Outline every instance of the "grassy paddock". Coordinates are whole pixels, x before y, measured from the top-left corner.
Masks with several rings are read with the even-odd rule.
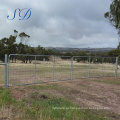
[[[15,120],[13,119],[20,120],[33,120],[31,119],[38,120],[77,120],[108,120],[107,118],[103,117],[99,114],[96,112],[91,110],[87,110],[71,109],[69,108],[78,108],[78,106],[67,100],[63,98],[56,97],[50,94],[49,95],[46,93],[40,93],[39,90],[50,89],[58,89],[57,87],[53,87],[48,85],[43,87],[41,86],[30,86],[31,89],[37,89],[37,92],[32,92],[26,97],[19,100],[15,99],[16,98],[11,97],[10,92],[8,89],[5,89],[0,87],[0,119],[8,119]],[[17,90],[19,90],[18,88]]]

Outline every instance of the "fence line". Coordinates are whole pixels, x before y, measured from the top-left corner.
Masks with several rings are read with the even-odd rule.
[[[71,80],[83,78],[88,78],[107,77],[113,77],[117,78],[118,64],[118,57],[110,57],[90,56],[72,56],[74,57],[68,56],[64,56],[36,55],[13,54],[12,54],[8,56],[8,60],[7,57],[7,55],[5,55],[5,63],[0,63],[0,65],[4,65],[5,67],[5,88],[9,87],[10,86],[14,86],[39,83],[47,82],[51,82],[65,80]]]

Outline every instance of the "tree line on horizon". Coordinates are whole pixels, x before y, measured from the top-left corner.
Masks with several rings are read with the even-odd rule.
[[[48,55],[65,56],[72,56],[70,57],[75,56],[94,56],[111,57],[118,57],[118,55],[120,60],[120,49],[118,45],[117,49],[110,51],[107,53],[88,53],[84,51],[78,51],[62,53],[63,52],[56,52],[49,49],[47,50],[39,45],[36,47],[32,47],[28,45],[27,44],[28,40],[30,36],[23,32],[19,34],[20,39],[20,43],[16,43],[16,40],[18,31],[16,30],[14,30],[14,35],[10,35],[9,38],[5,38],[5,37],[0,40],[0,60],[3,61],[4,61],[4,57],[6,53],[7,55],[14,54],[19,54],[36,55]],[[30,63],[30,60],[31,59],[27,58],[22,60],[24,61],[22,62],[27,63],[28,60]],[[86,60],[83,58],[81,59],[77,59],[77,62],[84,61]],[[98,58],[97,57],[99,63],[100,62],[102,61]],[[47,56],[46,59],[47,60],[49,60]],[[62,57],[60,58],[64,59],[66,58]],[[94,58],[93,61],[94,63]]]
[[[30,36],[23,32],[19,34],[20,40],[19,44],[18,42],[17,44],[16,41],[18,31],[14,30],[14,35],[10,35],[9,38],[7,38],[5,37],[0,40],[0,60],[4,60],[5,53],[6,54],[8,55],[13,54],[22,54],[33,55],[31,54],[36,55],[51,55],[55,53],[50,50],[47,50],[39,45],[36,47],[32,47],[28,45],[27,44],[28,40]]]

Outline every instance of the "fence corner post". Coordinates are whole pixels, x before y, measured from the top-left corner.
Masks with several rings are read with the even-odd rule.
[[[5,88],[7,88],[7,54],[5,54]]]
[[[117,78],[117,74],[118,68],[118,57],[116,57],[116,62],[115,73],[115,78]]]

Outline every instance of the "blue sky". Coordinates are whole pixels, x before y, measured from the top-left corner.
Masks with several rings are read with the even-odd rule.
[[[9,37],[9,35],[14,34],[14,29],[16,29],[20,34],[20,32],[24,32],[29,35],[31,36],[27,43],[27,44],[32,46],[36,46],[40,45],[44,47],[63,47],[80,48],[84,48],[88,47],[93,48],[98,48],[111,47],[116,48],[118,44],[118,37],[116,29],[112,26],[111,25],[108,20],[104,18],[104,13],[108,11],[109,11],[109,7],[112,0],[59,0],[5,0],[4,1],[0,1],[0,39],[4,37]],[[28,8],[32,8],[31,11],[31,15],[29,19],[25,20],[18,20],[20,19],[19,15],[19,11],[16,11],[16,15],[15,19],[11,20],[8,20],[7,17],[9,14],[9,18],[13,18],[15,9],[17,9],[17,8],[21,9]],[[17,37],[17,38],[17,43],[19,43],[21,38]],[[22,15],[26,11],[22,11],[21,13],[21,17]]]

